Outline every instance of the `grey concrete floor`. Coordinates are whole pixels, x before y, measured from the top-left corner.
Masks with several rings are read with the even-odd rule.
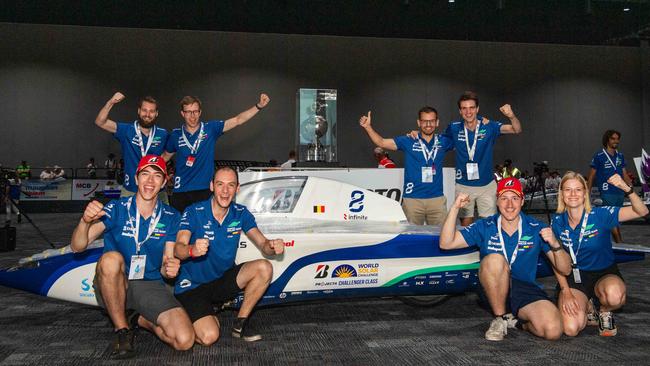
[[[316,365],[331,364],[348,365],[391,364],[408,365],[482,365],[593,364],[597,363],[638,365],[650,363],[650,258],[643,261],[620,265],[628,286],[628,303],[616,316],[620,334],[612,338],[598,337],[596,328],[589,328],[576,338],[563,337],[559,342],[544,341],[519,330],[511,330],[504,342],[488,342],[482,337],[491,319],[490,314],[478,306],[476,294],[458,295],[435,307],[413,307],[393,298],[351,299],[262,308],[255,313],[255,323],[264,336],[262,341],[250,344],[232,338],[228,333],[235,314],[228,310],[220,314],[223,336],[213,347],[196,346],[188,352],[174,351],[146,332],[140,332],[136,342],[138,357],[128,361],[114,361],[109,358],[112,330],[109,320],[96,308],[54,300],[0,286],[0,365],[75,365],[98,364],[157,365],[169,364],[206,365],[225,364],[258,365],[275,364]],[[80,214],[31,214],[34,221],[57,246],[67,244],[72,230],[79,218]],[[18,224],[18,242],[16,251],[0,254],[0,268],[12,265],[20,258],[48,248],[29,223]],[[643,224],[622,226],[624,242],[650,246],[650,226]],[[550,279],[543,281],[548,289],[555,283]]]

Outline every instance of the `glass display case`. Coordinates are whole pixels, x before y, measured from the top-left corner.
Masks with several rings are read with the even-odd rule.
[[[298,161],[303,162],[338,162],[337,151],[336,131],[337,125],[337,90],[333,89],[304,89],[302,88],[298,90],[296,100],[297,109],[296,118],[296,129],[298,145]]]

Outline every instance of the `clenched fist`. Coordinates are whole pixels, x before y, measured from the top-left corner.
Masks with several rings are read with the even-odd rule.
[[[544,241],[550,244],[552,248],[557,248],[561,245],[557,240],[554,235],[551,228],[547,227],[540,230],[540,235]]]
[[[262,93],[259,100],[258,106],[262,108],[266,107],[270,101],[269,95]]]
[[[200,238],[198,239],[197,239],[192,250],[192,256],[195,257],[199,257],[204,255],[207,253],[209,245],[209,240],[205,238]]]
[[[82,219],[85,223],[89,224],[99,219],[107,213],[103,209],[103,204],[98,201],[91,201],[87,206],[82,217]]]
[[[116,104],[122,101],[125,97],[121,92],[116,92],[111,98],[109,101],[110,104]]]
[[[501,113],[508,118],[510,118],[514,117],[514,111],[513,113],[511,106],[508,104],[506,104],[501,107],[500,108]]]
[[[459,193],[456,198],[454,205],[456,208],[460,209],[466,205],[470,202],[469,195],[466,193]]]
[[[284,251],[284,241],[281,239],[272,239],[268,241],[270,249],[274,251],[275,255],[279,255],[283,253]]]
[[[166,278],[172,278],[176,277],[179,271],[180,267],[180,259],[173,257],[164,256],[162,265],[161,272]]]
[[[630,188],[627,184],[619,174],[615,174],[608,178],[607,182],[612,185],[613,185],[622,190],[627,192]]]

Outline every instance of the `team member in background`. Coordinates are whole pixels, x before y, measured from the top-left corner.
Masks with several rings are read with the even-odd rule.
[[[184,124],[179,128],[173,130],[168,141],[163,157],[168,160],[176,153],[176,174],[174,178],[174,189],[171,201],[171,205],[181,212],[192,203],[204,200],[210,197],[211,193],[209,187],[214,171],[214,157],[216,141],[222,134],[246,122],[267,106],[271,99],[265,94],[261,94],[258,103],[234,117],[224,120],[201,121],[202,108],[201,102],[197,97],[185,96],[180,102],[180,113],[184,120]]]
[[[624,192],[618,188],[609,184],[607,180],[613,175],[617,174],[622,177],[628,186],[632,186],[632,182],[629,177],[626,168],[625,160],[623,154],[617,151],[621,136],[620,132],[613,130],[607,130],[602,137],[602,141],[603,149],[595,153],[592,159],[590,166],[591,166],[587,181],[587,188],[590,193],[596,177],[596,182],[602,201],[602,206],[611,206],[622,207],[625,196]],[[619,227],[615,226],[611,231],[615,242],[620,243],[622,240]]]
[[[383,169],[388,168],[396,168],[396,167],[395,163],[391,160],[388,154],[384,149],[380,147],[376,147],[373,151],[373,154],[378,164],[377,168]]]
[[[609,231],[620,223],[648,215],[648,209],[638,195],[623,180],[617,173],[607,179],[608,185],[621,190],[630,199],[631,207],[623,207],[607,206],[592,208],[590,204],[588,187],[583,177],[575,172],[567,172],[562,178],[559,189],[557,215],[551,220],[554,233],[560,240],[570,254],[573,268],[572,273],[567,276],[556,273],[559,288],[558,305],[561,311],[565,335],[576,336],[586,325],[589,317],[592,322],[598,319],[600,336],[615,336],[617,331],[612,312],[624,305],[626,298],[626,286],[616,263]],[[590,299],[600,304],[599,311],[590,303]]]
[[[521,124],[509,104],[503,105],[499,110],[511,121],[509,125],[496,121],[479,121],[478,117],[479,109],[479,100],[476,93],[467,90],[458,100],[459,113],[462,117],[462,121],[452,121],[447,127],[445,134],[450,136],[455,144],[456,156],[456,192],[468,193],[470,200],[469,204],[463,207],[460,212],[461,225],[466,226],[474,221],[474,206],[478,206],[478,217],[486,217],[496,214],[496,200],[494,194],[496,187],[493,174],[493,149],[497,138],[502,134],[517,134],[522,131]]]
[[[445,153],[453,148],[453,143],[449,137],[434,133],[439,123],[438,114],[435,108],[425,106],[419,110],[416,122],[419,128],[418,134],[413,139],[406,136],[400,136],[393,138],[384,138],[372,128],[371,112],[360,118],[360,124],[374,144],[383,149],[394,151],[399,149],[405,153],[405,163],[402,207],[409,222],[418,225],[441,225],[447,213],[446,200],[443,191],[442,167]]]
[[[108,118],[109,113],[114,105],[122,101],[125,97],[122,93],[116,92],[100,110],[95,120],[95,124],[106,131],[113,133],[115,138],[119,141],[125,163],[123,188],[121,193],[121,197],[134,195],[138,188],[134,181],[135,172],[140,160],[147,154],[159,155],[163,154],[168,135],[167,131],[163,128],[156,126],[155,122],[158,115],[157,102],[153,97],[147,96],[139,100],[138,117],[134,122],[116,122]],[[164,190],[161,194],[162,202],[167,202],[167,196]],[[107,167],[114,177],[114,167]]]
[[[166,181],[166,166],[161,156],[148,155],[141,159],[133,179],[138,189],[135,195],[111,201],[105,206],[97,201],[90,202],[72,236],[71,249],[75,252],[83,252],[92,241],[104,233],[104,252],[97,263],[94,285],[97,301],[107,311],[115,330],[115,340],[112,347],[112,355],[117,358],[127,358],[135,355],[133,344],[135,326],[140,326],[154,333],[163,341],[178,350],[186,350],[192,347],[194,340],[194,333],[188,316],[162,279],[176,278],[180,265],[180,260],[174,257],[174,245],[180,219],[180,213],[158,200],[158,194]],[[126,309],[135,311],[127,320]]]
[[[485,335],[486,340],[500,341],[516,323],[513,315],[521,321],[523,329],[537,336],[550,340],[558,340],[562,334],[561,320],[559,311],[536,281],[537,264],[540,253],[545,253],[554,268],[561,273],[568,274],[571,269],[569,256],[553,234],[552,230],[533,218],[521,213],[524,197],[519,180],[511,177],[500,180],[497,189],[498,214],[480,220],[460,230],[456,230],[456,219],[461,208],[470,202],[468,193],[460,192],[445,221],[440,234],[440,249],[454,249],[475,246],[479,248],[481,260],[479,271],[479,280],[495,317]],[[512,314],[507,313],[509,307]]]
[[[254,331],[249,319],[254,307],[269,286],[273,273],[273,267],[267,259],[255,260],[236,265],[235,260],[239,244],[240,235],[243,231],[265,256],[276,256],[284,253],[284,242],[280,239],[269,240],[258,230],[254,217],[245,206],[232,202],[239,189],[238,175],[234,169],[224,166],[217,169],[209,186],[213,194],[211,198],[191,205],[184,212],[175,248],[177,257],[183,260],[175,289],[176,296],[186,309],[194,326],[197,342],[206,346],[215,343],[220,336],[219,322],[214,312],[214,305],[233,299],[243,290],[243,300],[232,330],[232,336],[247,341],[259,341],[262,337]]]

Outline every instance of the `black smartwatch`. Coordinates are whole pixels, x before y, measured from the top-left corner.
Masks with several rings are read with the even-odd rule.
[[[627,197],[633,193],[634,193],[634,191],[633,187],[628,187],[630,188],[628,192],[627,190],[624,194],[626,198]]]

